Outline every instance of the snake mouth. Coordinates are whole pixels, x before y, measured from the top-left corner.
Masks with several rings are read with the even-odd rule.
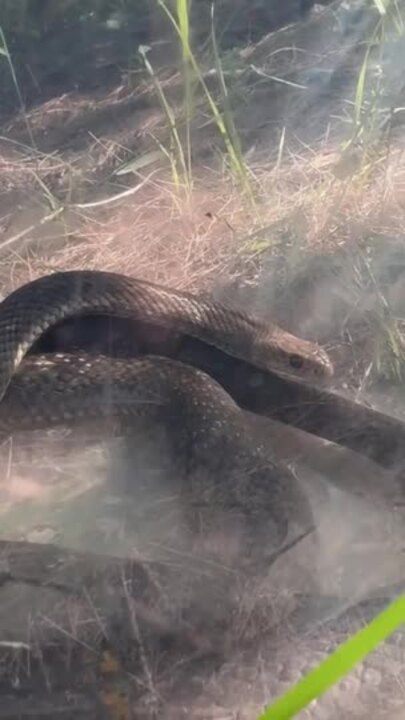
[[[324,379],[326,381],[330,379],[334,376],[334,367],[332,362],[326,352],[320,351],[317,356],[316,361],[313,365],[313,374],[320,380]]]

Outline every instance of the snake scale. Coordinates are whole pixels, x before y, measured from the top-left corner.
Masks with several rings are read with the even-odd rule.
[[[209,300],[116,274],[90,271],[71,271],[47,276],[23,286],[8,296],[0,305],[0,432],[11,433],[106,417],[136,428],[150,421],[164,424],[173,445],[174,454],[184,459],[182,491],[188,511],[195,503],[198,510],[216,507],[241,514],[246,525],[246,544],[249,555],[252,542],[271,551],[285,543],[290,524],[297,521],[308,527],[312,522],[311,510],[304,493],[289,470],[273,462],[252,435],[243,412],[219,384],[203,372],[165,357],[152,356],[126,360],[80,354],[28,355],[49,329],[70,318],[81,315],[130,317],[137,322],[168,329],[178,335],[189,335],[262,369],[308,378],[328,376],[334,371],[327,355],[316,345],[294,337],[272,324],[259,321],[231,308],[227,308]],[[318,645],[309,641],[309,649],[297,675],[317,655]],[[362,697],[360,714],[354,716],[363,718],[373,708]],[[317,718],[338,716],[318,714],[316,707],[306,717]],[[274,681],[285,670],[277,664],[273,672]]]

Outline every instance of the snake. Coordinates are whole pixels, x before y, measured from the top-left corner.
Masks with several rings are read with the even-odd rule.
[[[218,382],[200,370],[157,353],[129,359],[82,353],[41,353],[40,339],[59,324],[81,316],[107,316],[128,317],[137,324],[164,328],[178,336],[189,335],[262,369],[305,379],[320,379],[332,376],[333,366],[324,350],[317,345],[293,336],[277,326],[205,298],[114,273],[90,271],[67,271],[44,276],[15,290],[0,305],[0,433],[5,434],[104,419],[134,429],[152,423],[163,423],[173,445],[173,453],[184,465],[181,483],[187,511],[194,505],[198,514],[203,506],[212,514],[213,507],[242,514],[247,526],[246,544],[249,548],[252,535],[259,545],[273,550],[285,543],[290,524],[295,522],[310,526],[313,520],[306,496],[289,469],[273,461],[254,437],[244,412]],[[305,640],[305,663],[295,663],[290,676],[281,657],[304,658],[304,652],[296,654],[297,640],[284,651],[278,648],[270,667],[277,693],[283,678],[293,681],[325,648],[325,642],[318,638]],[[340,717],[343,710],[337,705],[329,713],[313,707],[305,716],[312,719]],[[357,687],[349,702],[358,702],[355,717],[365,718],[364,708],[372,709]],[[373,663],[366,661],[361,673],[373,673]],[[163,333],[163,350],[168,336]],[[32,351],[38,342],[38,353]],[[339,633],[331,635],[336,642]]]
[[[13,374],[31,347],[51,327],[70,318],[86,315],[100,315],[128,317],[135,323],[148,323],[171,330],[178,335],[188,335],[265,370],[269,369],[296,376],[320,378],[333,375],[333,366],[327,353],[317,344],[294,336],[270,321],[262,321],[232,307],[228,307],[203,296],[198,296],[116,273],[90,270],[74,270],[55,273],[41,277],[20,287],[5,298],[0,306],[0,400]]]
[[[150,338],[151,327],[159,330],[153,352],[164,350],[168,332],[180,337],[187,335],[251,363],[253,367],[301,376],[320,378],[332,375],[332,364],[324,350],[314,343],[299,339],[270,322],[261,321],[235,308],[224,306],[204,296],[198,296],[116,273],[87,270],[76,270],[45,275],[15,290],[0,305],[0,432],[6,433],[87,422],[106,416],[141,434],[149,431],[151,426],[163,427],[169,441],[175,476],[184,478],[180,491],[188,525],[212,525],[214,516],[220,525],[222,509],[231,516],[237,527],[241,523],[247,557],[252,544],[272,552],[286,541],[291,527],[311,527],[311,510],[304,492],[292,472],[274,460],[255,439],[244,412],[216,381],[196,368],[156,354],[127,359],[112,359],[105,356],[61,353],[42,355],[32,351],[49,330],[78,317],[127,317]]]

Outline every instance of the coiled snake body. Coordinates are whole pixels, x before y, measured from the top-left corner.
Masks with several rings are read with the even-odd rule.
[[[257,321],[235,310],[222,307],[208,300],[111,273],[76,271],[47,276],[24,286],[7,297],[0,306],[0,432],[9,433],[107,417],[136,428],[150,421],[164,426],[172,442],[175,456],[181,457],[183,464],[183,494],[187,511],[194,505],[200,510],[204,506],[241,514],[246,522],[248,555],[251,543],[271,552],[285,541],[290,524],[297,520],[304,528],[312,524],[310,507],[294,476],[285,468],[273,462],[255,440],[244,414],[222,387],[203,372],[165,357],[153,356],[129,360],[79,354],[27,355],[49,328],[78,315],[114,315],[133,318],[137,323],[168,329],[179,335],[188,334],[265,370],[311,377],[331,374],[332,366],[326,354],[315,345],[293,337],[276,326]],[[271,668],[275,693],[279,692],[279,676],[285,675],[284,666],[275,659],[276,667]],[[318,648],[311,645],[297,674],[315,660]],[[306,718],[337,718],[315,707]],[[374,709],[363,699],[358,717],[365,718],[364,708]]]
[[[259,528],[266,527],[267,547],[277,545],[285,539],[290,521],[304,517],[306,522],[310,515],[308,504],[295,479],[287,469],[275,464],[255,442],[242,412],[222,388],[205,374],[185,365],[160,357],[131,361],[112,361],[104,357],[87,358],[78,356],[34,357],[26,360],[22,373],[17,372],[25,356],[46,331],[61,322],[78,315],[128,316],[136,323],[146,323],[172,331],[178,335],[190,335],[265,370],[270,368],[311,377],[331,374],[332,368],[326,353],[316,345],[294,337],[274,325],[261,322],[233,309],[223,307],[209,300],[112,273],[87,271],[71,271],[47,276],[22,287],[7,297],[0,307],[0,396],[0,427],[4,432],[63,424],[108,414],[139,426],[152,420],[165,427],[173,446],[175,456],[183,461],[182,473],[187,479],[183,492],[189,506],[224,508],[249,518],[257,542]],[[17,371],[16,379],[7,393],[8,386]]]
[[[4,394],[8,383],[28,350],[47,329],[68,318],[79,315],[99,314],[131,317],[134,321],[168,328],[178,334],[191,335],[234,356],[250,362],[258,367],[306,377],[332,374],[332,365],[326,353],[315,344],[297,338],[271,323],[264,323],[241,312],[206,299],[114,273],[91,271],[71,271],[45,276],[22,287],[8,296],[0,306],[0,399]]]

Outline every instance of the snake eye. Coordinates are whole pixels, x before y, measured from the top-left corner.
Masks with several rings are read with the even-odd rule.
[[[298,370],[302,368],[304,363],[303,358],[298,355],[294,354],[290,356],[289,360],[290,366],[294,369]]]

